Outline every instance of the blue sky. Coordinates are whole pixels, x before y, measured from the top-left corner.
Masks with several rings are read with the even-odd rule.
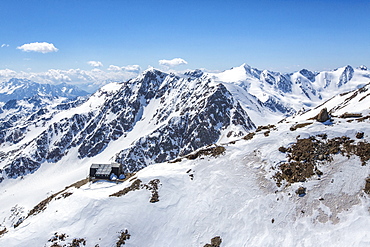
[[[104,65],[101,69],[106,69],[110,65],[122,66],[137,65],[144,69],[149,66],[160,67],[158,61],[162,59],[182,58],[188,63],[177,68],[179,69],[206,68],[212,70],[222,70],[245,63],[261,69],[270,69],[283,72],[290,72],[305,68],[316,70],[332,69],[349,64],[356,67],[362,64],[370,66],[370,1],[366,0],[343,1],[315,0],[276,0],[272,1],[260,0],[199,1],[113,0],[4,0],[1,4],[0,29],[0,70],[5,69],[39,72],[51,69],[92,69],[87,61],[99,61]],[[54,45],[59,51],[46,53],[24,51],[16,48],[32,42],[46,42]]]

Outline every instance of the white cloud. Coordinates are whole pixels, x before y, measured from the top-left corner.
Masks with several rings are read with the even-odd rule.
[[[9,47],[9,44],[3,44],[2,43],[1,48],[5,47]]]
[[[125,71],[132,72],[137,72],[141,71],[141,69],[139,65],[127,65],[129,66],[125,66],[121,68],[125,70]]]
[[[131,72],[135,72],[137,73],[141,71],[141,67],[138,65],[129,65],[121,67],[114,65],[110,65],[107,70],[112,71],[122,71]]]
[[[27,52],[32,52],[30,51],[44,53],[56,52],[59,50],[53,45],[55,44],[44,42],[35,42],[33,43],[25,44],[21,46],[20,46],[16,48]]]
[[[110,65],[107,70],[112,71],[120,71],[123,69],[121,67],[113,65]]]
[[[0,70],[0,77],[14,77],[16,75],[16,71],[15,71],[8,69],[3,69],[5,70]]]
[[[159,64],[167,67],[173,67],[178,66],[183,64],[187,64],[187,61],[183,60],[185,59],[179,58],[175,58],[171,60],[159,60]]]
[[[90,61],[86,62],[91,66],[94,67],[103,67],[103,64],[99,61]]]

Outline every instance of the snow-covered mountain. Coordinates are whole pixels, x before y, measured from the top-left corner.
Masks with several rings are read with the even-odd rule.
[[[126,172],[135,172],[150,164],[167,161],[186,154],[206,145],[228,141],[244,135],[259,125],[276,122],[282,118],[291,115],[303,107],[314,106],[331,97],[333,93],[361,87],[370,80],[369,71],[362,69],[354,69],[349,66],[329,72],[315,73],[305,70],[290,74],[258,70],[245,65],[220,73],[204,73],[198,70],[177,75],[153,69],[146,70],[138,77],[123,83],[110,83],[88,98],[62,105],[56,104],[51,108],[37,109],[34,114],[14,119],[14,115],[5,112],[10,119],[4,119],[0,137],[3,154],[0,158],[1,180],[5,178],[15,178],[35,172],[42,164],[55,163],[65,159],[84,159],[98,156],[104,153],[102,162],[113,161],[120,163]]]
[[[272,109],[276,109],[281,112],[291,113],[302,109],[302,107],[307,108],[313,107],[330,98],[339,93],[347,92],[347,91],[362,87],[370,82],[370,73],[364,65],[358,68],[354,68],[349,65],[332,71],[313,72],[305,69],[293,73],[287,74],[265,70],[259,70],[251,67],[248,65],[244,64],[221,73],[212,74],[215,81],[226,83],[226,85],[234,84],[243,88],[262,102],[262,104]]]
[[[34,82],[30,80],[13,78],[8,81],[0,83],[0,102],[6,102],[10,100],[20,100],[32,97],[36,95],[42,96],[53,97],[58,97],[75,98],[79,96],[86,96],[88,93],[82,90],[75,86],[64,83],[59,84],[55,85],[49,84],[42,84]]]
[[[42,144],[46,147],[56,147],[66,132],[72,137],[72,143],[87,132],[82,143],[65,150],[69,152],[56,162],[46,160],[38,170],[31,175],[5,180],[1,183],[0,218],[0,246],[141,246],[354,246],[366,246],[370,244],[368,233],[370,198],[369,160],[370,156],[370,114],[370,85],[356,89],[362,82],[352,81],[357,72],[355,68],[352,80],[337,86],[339,91],[345,85],[354,84],[354,90],[334,95],[327,102],[317,100],[313,109],[286,118],[278,123],[253,128],[240,121],[233,122],[233,112],[238,112],[244,119],[256,112],[262,117],[279,115],[247,91],[236,92],[248,86],[248,80],[216,83],[212,74],[177,76],[154,70],[146,71],[141,77],[122,84],[110,84],[93,95],[85,102],[55,114],[45,125],[42,136],[47,136],[22,147],[25,153],[31,153],[32,147]],[[92,162],[107,162],[108,157],[121,158],[140,144],[146,155],[157,145],[158,150],[172,150],[172,134],[165,127],[180,132],[172,126],[181,126],[185,115],[210,129],[207,135],[220,132],[215,145],[203,147],[175,160],[145,167],[121,183],[102,181],[92,183],[85,179]],[[221,133],[244,131],[250,127],[248,135],[227,139]],[[316,121],[325,108],[331,117],[323,122]],[[119,115],[123,135],[113,131]],[[325,99],[330,94],[312,86]],[[167,139],[171,139],[168,149],[164,148]],[[19,151],[14,151],[19,158],[23,154]],[[256,104],[246,105],[247,99]],[[203,135],[196,135],[195,143]],[[107,146],[101,150],[100,142]],[[319,72],[313,81],[318,82]],[[302,103],[307,95],[302,93]],[[215,122],[219,129],[211,127]],[[178,156],[188,153],[179,151]],[[123,119],[134,119],[132,123]],[[177,143],[184,150],[190,146],[181,146]],[[201,131],[195,128],[192,133]]]
[[[1,159],[3,170],[3,177],[15,178],[33,172],[39,168],[42,163],[49,162],[56,163],[64,157],[77,157],[81,159],[96,156],[108,148],[113,141],[120,144],[118,150],[116,144],[110,157],[105,156],[105,160],[115,160],[124,165],[126,171],[136,171],[152,163],[173,159],[180,155],[186,154],[203,146],[217,142],[223,135],[231,137],[240,136],[255,128],[247,113],[240,104],[222,84],[212,82],[207,75],[199,76],[186,75],[182,77],[164,73],[154,69],[149,69],[137,78],[121,84],[113,83],[102,88],[81,104],[76,104],[71,109],[45,112],[43,118],[39,119],[24,127],[23,135],[18,139],[16,144],[3,140],[4,155]],[[253,99],[258,106],[257,101]]]

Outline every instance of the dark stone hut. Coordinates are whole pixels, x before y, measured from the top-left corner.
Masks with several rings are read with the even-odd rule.
[[[117,179],[122,173],[122,169],[120,164],[116,163],[113,163],[109,164],[92,164],[90,168],[90,178],[95,179],[110,179],[111,175],[113,174],[117,176]]]

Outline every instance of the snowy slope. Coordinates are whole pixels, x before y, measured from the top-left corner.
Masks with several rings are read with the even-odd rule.
[[[338,153],[331,156],[332,160],[318,163],[322,175],[313,174],[304,181],[278,186],[273,176],[279,169],[279,165],[289,160],[286,153],[279,151],[280,147],[291,147],[300,139],[326,134],[328,139],[345,136],[357,143],[370,141],[369,132],[369,118],[362,121],[345,121],[338,117],[332,117],[332,124],[310,120],[312,124],[293,130],[289,129],[295,122],[284,122],[256,132],[252,139],[244,139],[224,145],[225,153],[217,157],[205,156],[190,160],[183,158],[180,162],[156,164],[145,168],[135,174],[133,178],[119,184],[108,182],[89,182],[79,188],[71,187],[64,191],[49,202],[45,210],[30,216],[15,228],[10,225],[21,216],[25,216],[39,202],[57,191],[63,190],[65,186],[85,177],[90,162],[97,158],[83,161],[79,160],[62,160],[64,169],[60,171],[61,164],[43,166],[41,172],[11,181],[4,181],[6,189],[1,195],[1,216],[4,220],[2,224],[7,230],[0,239],[0,246],[51,246],[54,242],[62,245],[70,243],[75,239],[84,239],[87,246],[115,246],[122,231],[127,230],[130,237],[123,246],[203,246],[219,235],[222,240],[221,246],[366,246],[370,244],[368,230],[370,219],[369,210],[369,195],[364,193],[365,181],[370,172],[369,163],[362,167],[360,157],[356,155],[345,156]],[[136,179],[140,179],[143,186],[120,197],[109,196],[136,183]],[[150,180],[160,180],[158,188],[159,201],[154,203],[149,202],[153,196]],[[51,240],[55,233],[69,235],[63,240]],[[306,193],[302,197],[296,194],[297,189],[302,186],[306,188]],[[353,97],[353,101],[347,101],[347,109],[358,103],[357,98]],[[357,132],[364,132],[364,137],[360,139],[356,138]],[[365,109],[357,111],[368,117],[368,113]],[[82,166],[76,170],[74,162]],[[307,112],[303,122],[307,121]]]

